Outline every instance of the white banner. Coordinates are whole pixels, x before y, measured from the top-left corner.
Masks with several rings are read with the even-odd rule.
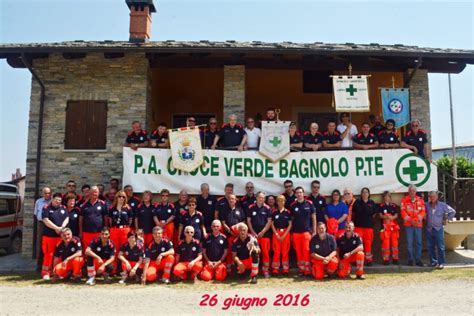
[[[278,121],[279,122],[271,121],[262,121],[262,134],[259,149],[259,153],[266,157],[268,157],[271,161],[275,162],[284,157],[290,153],[289,130],[290,122]]]
[[[333,76],[334,99],[336,112],[366,112],[370,111],[370,102],[369,98],[367,76]]]
[[[327,195],[334,189],[349,187],[358,192],[364,187],[368,187],[374,195],[386,190],[393,192],[407,192],[407,187],[414,183],[420,191],[437,190],[437,167],[406,149],[365,150],[302,152],[293,152],[275,163],[265,158],[255,151],[237,151],[203,150],[205,163],[189,174],[172,167],[170,150],[139,148],[136,152],[124,146],[123,155],[123,185],[131,184],[136,192],[147,190],[158,192],[165,187],[175,194],[184,189],[191,194],[200,194],[200,184],[207,182],[210,186],[211,194],[222,194],[226,183],[234,183],[234,192],[238,195],[245,195],[245,184],[248,180],[253,182],[257,191],[262,190],[270,194],[277,194],[283,192],[283,182],[287,179],[293,180],[295,186],[302,186],[309,191],[311,181],[317,179],[321,181],[321,193]]]
[[[177,130],[171,130],[169,134],[170,138],[170,149],[171,151],[173,167],[177,169],[189,172],[193,171],[201,165],[203,161],[203,156],[200,136],[198,128],[189,128],[185,127]]]

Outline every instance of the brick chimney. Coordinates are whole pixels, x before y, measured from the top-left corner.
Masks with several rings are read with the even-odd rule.
[[[151,31],[151,22],[152,24],[151,13],[157,12],[154,5],[153,0],[126,0],[126,3],[130,10],[130,36],[129,41],[137,43],[146,42],[150,39]]]

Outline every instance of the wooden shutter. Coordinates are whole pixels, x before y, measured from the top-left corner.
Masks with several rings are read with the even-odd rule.
[[[107,103],[104,101],[94,101],[83,100],[79,101],[68,101],[66,112],[65,148],[66,149],[106,149],[107,114]]]

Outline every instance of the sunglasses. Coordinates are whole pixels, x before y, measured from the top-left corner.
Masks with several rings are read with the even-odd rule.
[[[253,189],[255,187],[246,187],[246,189]]]
[[[216,125],[218,123],[216,122],[211,122],[208,124],[212,125]]]
[[[118,196],[118,198],[122,198],[125,199],[125,196]]]

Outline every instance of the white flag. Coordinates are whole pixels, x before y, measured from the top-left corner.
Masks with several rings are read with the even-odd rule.
[[[289,128],[290,122],[278,121],[280,122],[270,121],[262,121],[262,134],[259,149],[259,153],[275,162],[286,156],[286,155],[290,153],[289,132]]]
[[[170,132],[170,145],[173,167],[186,172],[191,172],[198,168],[203,162],[203,156],[200,136],[198,128],[193,128],[185,127]]]
[[[369,98],[367,76],[333,76],[333,86],[336,112],[366,112],[370,111],[370,102]]]

